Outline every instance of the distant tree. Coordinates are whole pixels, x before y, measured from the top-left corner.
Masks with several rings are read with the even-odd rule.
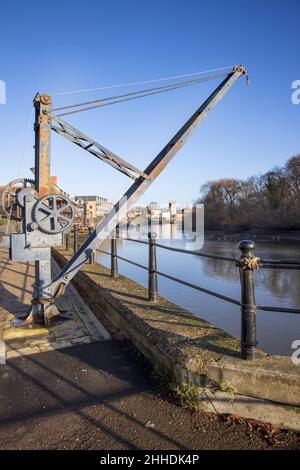
[[[251,176],[245,181],[238,180],[233,178],[225,178],[209,181],[200,187],[200,197],[197,202],[203,203],[205,207],[205,225],[207,229],[218,229],[243,227],[248,228],[254,227],[269,228],[300,228],[300,154],[290,158],[284,167],[271,170],[262,175]]]

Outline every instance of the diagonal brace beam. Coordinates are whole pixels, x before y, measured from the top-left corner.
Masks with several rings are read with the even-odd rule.
[[[51,113],[46,113],[49,117],[57,122],[60,126],[51,125],[52,130],[68,140],[74,143],[98,158],[129,177],[135,180],[136,176],[131,173],[132,172],[147,179],[149,178],[146,174],[142,172],[134,166],[118,156],[90,137],[86,135],[57,116]]]
[[[90,257],[93,252],[115,229],[118,224],[125,218],[130,207],[135,204],[138,199],[162,171],[181,148],[195,130],[198,125],[203,121],[241,75],[246,74],[245,66],[235,66],[233,70],[222,82],[209,97],[194,113],[148,166],[145,170],[145,174],[150,178],[145,178],[141,176],[134,182],[124,195],[115,205],[104,219],[102,219],[91,234],[62,270],[60,274],[51,283],[52,294],[55,298],[63,294],[65,288],[80,268]]]

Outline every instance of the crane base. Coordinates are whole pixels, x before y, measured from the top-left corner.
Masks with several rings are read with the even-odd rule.
[[[71,312],[59,310],[52,299],[32,299],[32,305],[28,313],[22,315],[16,318],[12,322],[12,326],[19,328],[36,328],[53,326],[53,324],[63,321],[68,320],[73,318],[73,314]]]

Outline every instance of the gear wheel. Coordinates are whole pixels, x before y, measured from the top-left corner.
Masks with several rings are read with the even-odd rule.
[[[61,194],[49,194],[38,200],[34,206],[33,211],[33,219],[41,231],[48,234],[56,234],[65,232],[69,230],[72,224],[75,215],[74,204],[69,198]]]
[[[0,206],[1,212],[5,215],[9,216],[12,220],[20,220],[18,212],[18,207],[17,194],[23,189],[29,187],[27,186],[34,187],[35,182],[31,179],[25,178],[23,179],[16,179],[12,181],[7,185],[3,189],[0,194]]]

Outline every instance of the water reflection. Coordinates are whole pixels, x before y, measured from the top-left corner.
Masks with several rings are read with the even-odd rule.
[[[280,301],[287,300],[286,306],[298,308],[300,305],[300,291],[299,287],[300,275],[300,270],[266,269],[259,269],[255,274],[255,284],[257,288],[262,289],[269,292]],[[287,258],[300,258],[298,246],[291,246],[279,242],[267,244],[264,242],[258,244],[258,248],[255,253],[265,259],[270,258],[274,259]],[[238,270],[234,268],[234,264],[225,261],[206,258],[203,259],[203,271],[207,277],[221,277],[228,280],[237,281],[239,280]],[[235,257],[239,255],[236,245],[232,242],[208,242],[205,246],[205,251],[216,254]]]

